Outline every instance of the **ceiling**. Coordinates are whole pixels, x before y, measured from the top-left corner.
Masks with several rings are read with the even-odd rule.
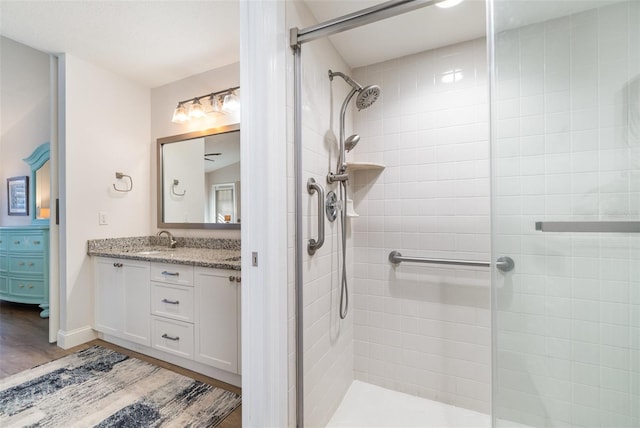
[[[0,34],[16,41],[48,53],[69,53],[149,87],[155,87],[215,68],[239,61],[239,0],[197,1],[131,1],[95,0],[76,1],[42,0],[28,1],[0,0]],[[484,35],[484,0],[467,0],[459,6],[447,10],[431,7],[399,17],[334,36],[332,40],[349,65],[354,67]],[[319,22],[379,3],[382,0],[305,0]],[[389,35],[374,45],[366,42],[375,34]]]
[[[0,0],[0,34],[16,41],[48,53],[68,53],[129,78],[148,87],[155,87],[206,71],[239,61],[239,0],[215,1],[120,1],[102,0],[64,1],[55,0],[41,1]]]
[[[239,0],[201,0],[138,1],[94,0],[71,1],[53,0],[0,0],[0,35],[48,53],[65,52],[88,61],[150,87],[157,87],[199,73],[239,61]],[[466,0],[457,6],[449,9],[427,7],[389,19],[331,36],[332,42],[349,66],[353,68],[484,36],[485,32],[485,0]],[[504,29],[563,15],[616,0],[579,0],[569,1],[547,0],[513,1],[499,3],[509,10],[502,14],[510,20],[497,23],[499,29]],[[317,20],[321,22],[381,3],[383,0],[299,0],[305,2]]]

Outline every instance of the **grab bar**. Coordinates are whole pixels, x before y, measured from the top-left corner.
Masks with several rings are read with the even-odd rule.
[[[410,262],[432,264],[440,264],[449,265],[466,266],[491,267],[492,262],[476,261],[441,259],[435,259],[403,256],[400,252],[394,250],[389,253],[389,261],[394,264],[399,264],[402,262]],[[504,256],[499,258],[498,258],[495,264],[497,269],[503,272],[511,271],[515,266],[515,262],[510,257]]]
[[[316,240],[310,237],[308,244],[308,255],[314,255],[316,251],[324,245],[324,210],[325,212],[324,202],[325,198],[324,193],[324,188],[313,179],[315,178],[309,178],[307,184],[307,189],[309,194],[313,194],[315,190],[318,194],[318,239]]]
[[[640,221],[541,221],[535,223],[535,230],[543,232],[575,232],[598,233],[640,233]]]

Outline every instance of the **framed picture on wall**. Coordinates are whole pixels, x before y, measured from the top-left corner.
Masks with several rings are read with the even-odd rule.
[[[29,215],[29,210],[28,206],[29,198],[29,176],[20,176],[18,177],[12,177],[7,179],[8,210],[8,215],[25,216]]]

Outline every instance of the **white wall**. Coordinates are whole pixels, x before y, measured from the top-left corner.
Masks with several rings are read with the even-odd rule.
[[[169,144],[163,148],[164,173],[164,214],[166,222],[190,222],[203,223],[205,219],[205,177],[201,170],[193,167],[203,163],[204,145],[204,138],[196,138],[177,144]],[[177,195],[173,193],[173,179],[179,180],[179,185],[175,187]]]
[[[60,78],[63,83],[59,96],[61,105],[60,149],[61,199],[61,318],[58,344],[66,348],[91,338],[93,277],[90,258],[86,255],[88,239],[149,235],[150,179],[150,134],[149,130],[150,94],[148,89],[85,61],[67,54],[60,58]],[[115,171],[130,175],[133,180],[133,191],[126,193],[114,192],[113,184],[123,187],[125,183],[115,180]],[[101,211],[107,213],[109,225],[98,225],[98,215]]]
[[[173,112],[178,102],[203,95],[233,87],[239,86],[240,78],[240,68],[239,63],[235,63],[199,74],[159,87],[151,89],[151,148],[149,161],[152,165],[151,174],[150,225],[152,234],[157,232],[157,162],[156,139],[165,137],[232,124],[239,123],[240,119],[239,113],[216,117],[208,117],[179,124],[171,122]],[[218,237],[223,238],[240,239],[240,230],[197,230],[181,229],[173,233],[181,236]]]
[[[637,234],[540,233],[533,228],[536,221],[637,220],[640,213],[640,139],[638,134],[640,89],[640,3],[628,1],[498,34],[496,41],[496,137],[493,148],[495,155],[495,250],[515,258],[516,271],[496,288],[496,383],[495,414],[501,426],[512,426],[512,420],[534,426],[577,426],[640,427],[640,241]]]
[[[340,285],[338,221],[332,223],[325,219],[325,245],[313,255],[309,257],[305,247],[303,263],[304,299],[304,426],[323,426],[328,422],[353,379],[353,327],[354,313],[352,304],[345,320],[339,318]],[[337,161],[340,107],[351,87],[339,78],[331,82],[328,77],[328,70],[341,71],[348,74],[350,70],[329,41],[325,39],[304,45],[302,55],[302,111],[303,177],[304,181],[303,200],[303,235],[300,239],[306,244],[310,238],[317,238],[317,214],[318,194],[309,195],[306,189],[306,181],[310,176],[325,187],[326,192],[337,191],[337,184],[326,184],[326,176],[330,168],[334,171]],[[295,26],[302,28],[316,23],[303,2],[287,2],[287,28]],[[353,299],[353,240],[349,237],[347,254],[348,280],[351,285],[350,298]],[[290,371],[290,425],[295,425],[295,375]],[[291,330],[295,324],[294,290],[291,282],[289,313]],[[290,364],[294,362],[295,350],[295,341],[290,339]],[[351,116],[349,112],[346,123],[347,132],[353,129]],[[294,218],[294,201],[290,200],[290,219]],[[293,109],[293,97],[288,98],[288,108]],[[294,234],[294,223],[292,219],[289,223],[291,228],[290,234]],[[292,160],[293,146],[290,138],[289,151]],[[291,257],[289,270],[293,273],[294,261]],[[293,186],[293,167],[288,172]],[[294,240],[290,238],[290,247],[293,251]],[[291,73],[287,81],[294,82]],[[290,195],[295,194],[291,186]]]
[[[355,242],[355,294],[352,307],[355,311],[355,375],[357,379],[400,391],[487,413],[490,409],[490,274],[489,269],[422,265],[406,263],[394,268],[388,260],[389,251],[396,250],[407,256],[490,261],[488,102],[488,83],[486,73],[486,41],[479,39],[356,69],[353,77],[363,85],[380,84],[383,96],[370,108],[355,114],[355,127],[362,140],[349,156],[355,161],[377,162],[387,166],[383,171],[359,172],[355,174],[353,198],[355,210],[361,216],[351,219]],[[452,70],[459,70],[461,79],[451,83],[441,80]]]
[[[0,226],[31,225],[31,214],[27,216],[7,216],[7,197],[6,178],[17,176],[30,176],[30,167],[22,160],[31,154],[33,150],[50,139],[50,94],[49,55],[26,46],[4,37],[0,37],[0,190]]]

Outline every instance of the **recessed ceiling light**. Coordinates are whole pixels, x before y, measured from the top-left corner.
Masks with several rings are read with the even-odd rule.
[[[461,3],[464,0],[445,0],[434,4],[437,6],[441,8],[448,8],[453,7]]]

